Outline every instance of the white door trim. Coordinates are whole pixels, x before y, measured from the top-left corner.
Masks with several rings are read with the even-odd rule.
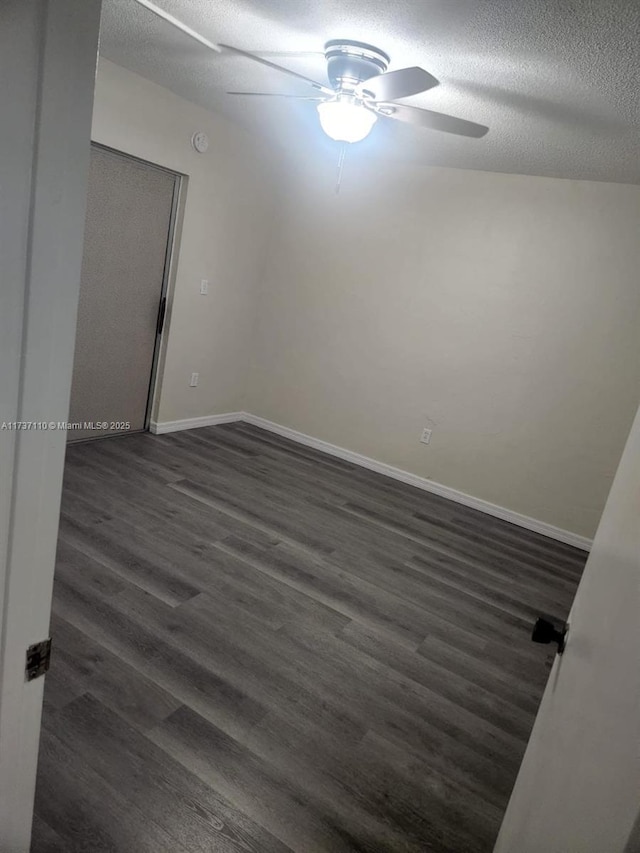
[[[28,853],[38,752],[43,679],[25,682],[25,656],[28,645],[48,635],[66,435],[64,430],[49,429],[48,424],[67,420],[82,253],[87,174],[101,0],[4,0],[0,8],[1,51],[2,79],[12,82],[1,98],[3,133],[1,153],[3,218],[13,222],[12,242],[3,245],[3,267],[10,270],[11,280],[3,281],[2,329],[10,333],[1,343],[3,380],[0,390],[0,422],[47,423],[47,427],[0,431],[0,471],[4,493],[0,505],[0,594],[3,598],[0,619],[0,849],[8,853]]]

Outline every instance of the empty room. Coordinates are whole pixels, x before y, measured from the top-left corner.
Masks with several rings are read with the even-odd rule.
[[[503,0],[290,3],[259,0],[9,0],[0,6],[2,253],[0,437],[0,853],[638,853],[640,849],[640,202],[640,7],[635,0],[510,2]]]

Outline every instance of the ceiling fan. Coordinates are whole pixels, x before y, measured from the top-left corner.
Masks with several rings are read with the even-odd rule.
[[[344,39],[334,39],[325,44],[325,56],[330,87],[246,51],[226,45],[218,45],[222,50],[234,53],[303,81],[319,93],[314,96],[245,92],[230,92],[226,94],[265,97],[280,97],[316,101],[321,126],[327,135],[337,141],[352,143],[364,139],[370,132],[379,116],[406,122],[419,126],[463,136],[479,138],[488,133],[488,127],[470,121],[394,101],[424,92],[438,85],[439,81],[428,72],[418,66],[388,71],[389,56],[380,49],[362,42]]]
[[[417,66],[389,71],[390,56],[378,48],[362,42],[345,39],[337,39],[326,42],[324,55],[327,63],[328,86],[247,51],[227,45],[216,45],[149,0],[135,0],[140,4],[169,23],[216,52],[225,51],[245,58],[302,81],[316,91],[315,95],[301,95],[282,93],[230,92],[226,94],[242,96],[287,98],[317,102],[317,109],[322,130],[332,139],[346,143],[358,142],[367,136],[379,117],[403,121],[417,126],[463,136],[478,138],[486,134],[490,128],[480,124],[407,104],[397,104],[397,100],[421,93],[439,85],[439,81],[428,72]]]

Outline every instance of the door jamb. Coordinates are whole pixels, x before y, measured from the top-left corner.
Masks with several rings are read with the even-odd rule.
[[[159,406],[159,401],[169,332],[180,240],[186,199],[186,177],[178,173],[172,172],[175,178],[171,211],[160,299],[160,306],[165,298],[164,316],[160,333],[156,335],[145,417],[145,430],[149,431],[152,416]]]

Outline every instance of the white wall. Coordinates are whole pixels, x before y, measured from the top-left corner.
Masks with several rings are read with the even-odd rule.
[[[356,151],[348,157],[340,196],[333,194],[334,165],[310,157],[293,171],[262,288],[247,408],[257,415],[578,534],[593,536],[640,396],[640,187],[358,161]],[[434,428],[428,448],[417,441],[424,425]]]
[[[250,336],[255,308],[255,288],[260,279],[271,219],[272,171],[265,144],[233,124],[102,58],[97,75],[92,136],[93,140],[189,176],[174,295],[170,311],[168,343],[156,420],[168,421],[242,409],[247,381]],[[189,140],[196,129],[207,132],[211,146],[206,154],[197,154]],[[209,296],[200,296],[200,279],[209,279]],[[188,387],[192,371],[200,374],[198,388]]]
[[[637,853],[640,812],[640,670],[638,663],[640,631],[640,414],[639,410],[621,460],[569,618],[570,627],[566,651],[555,661],[495,849],[495,853]]]

